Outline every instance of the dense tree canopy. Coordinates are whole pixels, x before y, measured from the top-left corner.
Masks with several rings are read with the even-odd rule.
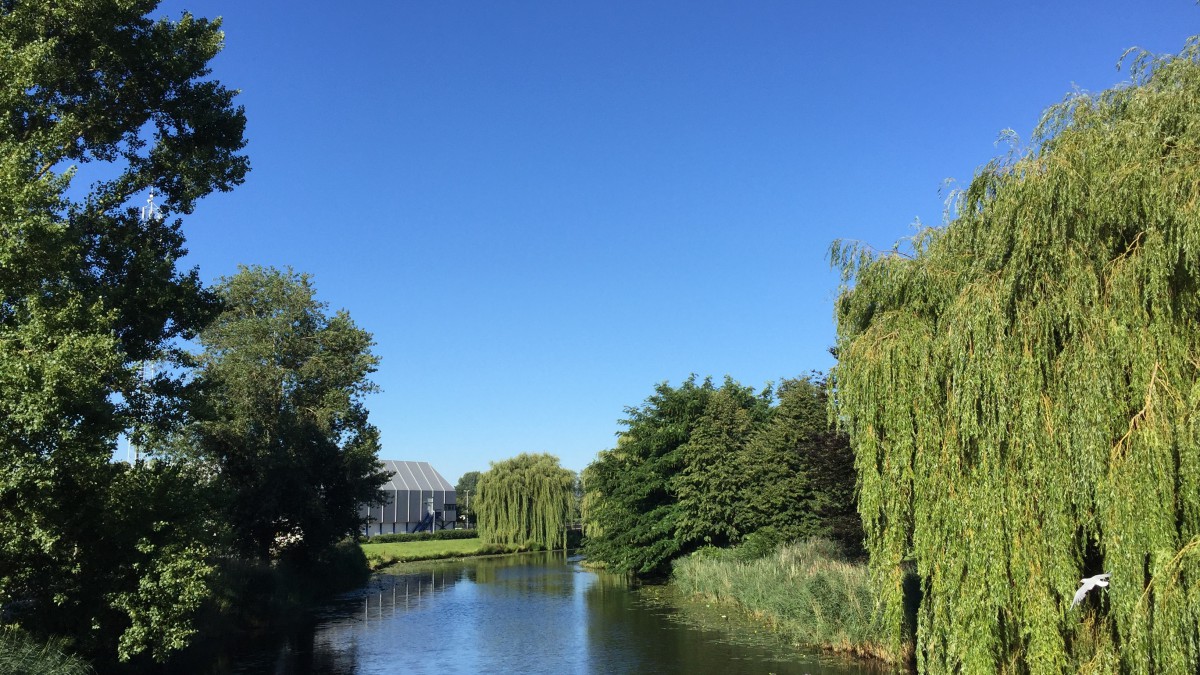
[[[199,197],[240,184],[248,167],[241,150],[245,119],[231,92],[207,77],[207,63],[221,48],[219,24],[185,15],[177,21],[144,19],[156,1],[68,0],[53,3],[16,0],[0,3],[0,466],[0,601],[22,625],[39,631],[71,633],[105,645],[122,631],[120,651],[125,658],[148,648],[141,635],[160,631],[163,650],[176,646],[189,629],[186,616],[193,596],[159,574],[168,574],[189,588],[203,583],[204,566],[192,564],[203,553],[188,542],[154,530],[165,516],[143,511],[141,521],[106,514],[114,503],[169,505],[139,493],[162,485],[109,465],[119,433],[130,429],[135,437],[172,421],[157,402],[175,397],[180,390],[168,367],[148,381],[138,375],[145,360],[177,361],[172,340],[191,337],[216,306],[193,272],[178,272],[175,264],[184,253],[179,221],[168,216],[189,213]],[[165,218],[142,218],[133,199],[155,189]],[[92,184],[76,185],[76,170],[86,163]]]
[[[575,473],[560,466],[558,457],[547,454],[522,454],[510,459],[492,463],[491,468],[479,476],[476,508],[480,538],[483,542],[555,550],[566,547],[566,529],[572,509]]]
[[[834,540],[851,556],[862,555],[862,531],[854,495],[855,484],[854,457],[845,434],[830,426],[823,378],[813,377],[782,380],[776,390],[776,401],[767,419],[750,438],[739,459],[744,474],[740,480],[741,507],[735,521],[736,530],[747,534],[764,527],[772,527],[781,538],[788,541],[817,536]]]
[[[914,561],[924,592],[918,615],[917,656],[924,672],[1064,672],[1191,673],[1200,670],[1200,271],[1200,48],[1194,38],[1179,57],[1135,57],[1132,84],[1096,94],[1076,93],[1045,113],[1031,152],[983,168],[958,200],[957,217],[944,228],[920,233],[909,254],[834,248],[849,283],[837,301],[839,363],[832,377],[837,410],[856,451],[867,547],[897,641],[900,637],[902,582],[908,560]],[[1110,571],[1112,584],[1073,609],[1069,605],[1081,578]]]
[[[217,469],[217,482],[233,542],[247,554],[263,558],[287,545],[304,556],[319,552],[361,528],[360,504],[379,502],[387,476],[376,459],[379,433],[370,422],[361,397],[376,389],[368,378],[379,361],[371,352],[372,335],[356,326],[345,310],[328,317],[325,304],[317,301],[308,276],[271,268],[243,267],[235,276],[223,279],[218,288],[225,309],[199,336],[205,351],[200,355],[197,379],[201,405],[181,447]]]
[[[625,427],[615,448],[603,451],[583,473],[583,507],[589,558],[620,571],[652,576],[666,572],[672,559],[706,545],[725,546],[739,543],[749,535],[771,527],[772,539],[786,540],[819,535],[837,538],[853,553],[860,547],[861,535],[853,505],[853,460],[846,438],[828,426],[823,388],[808,379],[784,380],[777,396],[770,386],[758,394],[728,377],[720,388],[692,377],[676,388],[661,383],[641,407],[626,409]]]
[[[616,448],[601,451],[597,459],[584,470],[584,512],[588,558],[601,561],[618,571],[651,574],[664,572],[670,560],[680,553],[679,544],[675,537],[675,522],[678,517],[677,499],[669,480],[684,467],[678,451],[689,439],[715,389],[710,379],[698,384],[694,377],[674,388],[662,382],[641,407],[626,408],[625,431],[619,434]]]
[[[680,471],[668,481],[668,489],[675,497],[674,539],[679,551],[689,551],[700,545],[727,546],[738,541],[744,533],[738,529],[739,512],[746,508],[745,498],[749,496],[744,491],[746,445],[756,425],[767,411],[767,400],[754,397],[753,391],[727,380],[724,386],[709,395],[703,411],[687,439],[678,449]]]

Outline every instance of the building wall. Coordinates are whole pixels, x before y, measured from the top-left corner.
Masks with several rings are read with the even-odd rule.
[[[367,516],[371,519],[364,532],[368,535],[403,533],[409,532],[419,524],[425,515],[424,500],[432,496],[434,500],[434,511],[441,514],[440,521],[445,523],[444,527],[451,528],[457,518],[456,497],[454,491],[406,490],[408,491],[384,490],[388,497],[388,503],[382,506],[360,509],[360,515]],[[448,502],[451,508],[445,508]],[[444,529],[440,524],[437,529]]]

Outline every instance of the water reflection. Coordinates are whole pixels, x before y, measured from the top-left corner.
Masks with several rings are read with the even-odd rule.
[[[630,588],[622,578],[587,571],[561,554],[542,553],[435,564],[377,576],[368,586],[327,605],[309,626],[276,645],[261,645],[257,653],[244,655],[231,673],[359,673],[723,673],[842,675],[871,672],[857,667],[824,665],[776,642],[741,640],[738,632],[752,630],[746,626],[705,628],[683,619],[678,607]]]

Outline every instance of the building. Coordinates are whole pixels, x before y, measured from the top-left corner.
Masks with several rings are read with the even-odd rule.
[[[383,460],[382,465],[390,474],[390,480],[381,488],[388,499],[383,506],[362,507],[360,514],[370,519],[363,532],[368,536],[389,533],[403,533],[434,530],[452,527],[457,517],[455,491],[453,486],[427,462]]]

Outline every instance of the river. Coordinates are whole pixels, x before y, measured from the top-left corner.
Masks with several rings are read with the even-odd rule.
[[[618,577],[588,570],[564,554],[542,553],[470,559],[408,566],[374,576],[365,588],[338,597],[318,610],[311,621],[289,636],[261,643],[221,670],[234,673],[361,674],[404,673],[454,674],[545,673],[607,674],[612,673],[808,675],[879,675],[881,671],[833,657],[800,653],[759,625],[738,616],[734,610],[676,597],[667,587],[632,587]]]

